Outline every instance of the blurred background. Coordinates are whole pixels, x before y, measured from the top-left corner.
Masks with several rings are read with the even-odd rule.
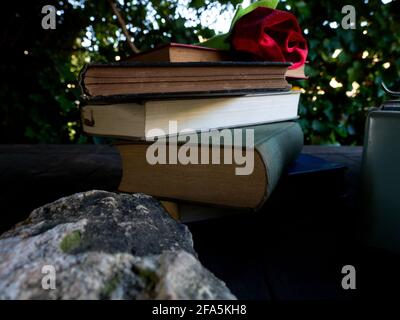
[[[82,102],[78,80],[79,72],[85,63],[119,61],[133,54],[132,48],[127,41],[111,3],[115,4],[122,16],[135,47],[142,51],[170,42],[193,44],[228,30],[236,5],[242,1],[183,0],[158,1],[154,0],[43,0],[21,1],[15,0],[2,7],[0,18],[0,143],[6,144],[17,143],[93,143],[92,139],[82,134],[79,121],[79,106]],[[400,1],[380,0],[307,0],[281,0],[277,8],[295,14],[309,44],[309,62],[305,70],[310,79],[292,83],[303,90],[300,108],[300,122],[304,131],[307,144],[358,145],[363,143],[364,125],[366,114],[370,108],[379,106],[385,97],[380,85],[383,80],[392,89],[400,88]],[[56,30],[45,30],[40,26],[44,15],[40,11],[44,5],[54,5],[57,10]],[[345,30],[340,26],[343,16],[342,7],[350,4],[356,8],[356,29]],[[251,1],[242,2],[248,5]]]

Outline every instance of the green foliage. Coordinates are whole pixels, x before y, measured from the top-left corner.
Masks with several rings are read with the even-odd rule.
[[[308,29],[307,37],[309,45],[309,64],[306,69],[310,79],[298,83],[306,92],[302,95],[300,110],[301,122],[306,138],[306,143],[319,144],[362,144],[366,114],[371,107],[378,107],[385,97],[380,85],[382,81],[394,88],[398,87],[400,83],[400,26],[398,1],[384,5],[379,0],[357,1],[340,0],[336,1],[302,1],[288,0],[279,4],[278,8],[285,10],[286,4],[291,6],[291,12],[296,15],[303,30]],[[340,26],[342,19],[345,15],[341,13],[341,8],[349,3],[356,8],[356,29],[345,30]],[[333,88],[330,84],[333,77],[342,87]],[[331,28],[330,24],[335,21],[340,25],[336,28]],[[337,49],[341,50],[337,56],[333,55]]]
[[[80,90],[78,80],[79,71],[87,61],[113,61],[124,58],[132,54],[107,0],[38,0],[26,2],[13,1],[7,11],[7,18],[1,19],[0,38],[0,47],[2,58],[0,63],[1,77],[0,83],[1,143],[84,143],[90,140],[80,131],[79,114]],[[400,25],[398,1],[384,5],[379,0],[352,1],[357,13],[357,25],[355,31],[329,27],[332,22],[340,23],[343,16],[340,8],[350,3],[346,0],[331,1],[325,0],[315,1],[281,0],[278,9],[291,11],[297,16],[301,27],[308,30],[309,53],[307,71],[310,79],[294,83],[305,90],[300,107],[301,121],[308,143],[325,144],[362,144],[365,116],[370,107],[378,106],[384,97],[379,85],[382,80],[395,89],[399,85],[400,51]],[[120,0],[116,1],[136,46],[142,51],[167,42],[196,43],[200,38],[207,39],[215,34],[213,30],[201,24],[201,17],[205,10],[213,8],[216,13],[231,9],[242,1],[183,0]],[[42,30],[41,25],[41,7],[46,4],[54,4],[59,11],[56,30]],[[189,20],[181,14],[183,8],[192,13]],[[333,77],[342,87],[333,88],[330,84]],[[337,56],[331,57],[338,48],[342,50]]]
[[[1,19],[0,38],[0,49],[3,56],[0,63],[0,111],[1,115],[0,143],[66,143],[87,142],[88,138],[83,135],[80,129],[79,112],[80,90],[78,80],[79,72],[85,63],[92,61],[102,62],[114,61],[118,58],[122,59],[132,54],[113,12],[107,0],[39,0],[35,1],[13,1],[7,9],[7,19]],[[167,42],[195,43],[199,41],[199,36],[209,38],[215,34],[213,30],[201,26],[198,16],[206,7],[212,6],[216,3],[206,4],[202,1],[189,1],[188,7],[195,13],[192,21],[188,22],[178,14],[179,4],[177,0],[167,1],[134,0],[116,2],[137,47],[142,51]],[[41,21],[44,16],[41,12],[42,7],[49,4],[54,5],[58,10],[56,30],[45,30],[41,28]],[[231,3],[223,0],[224,4],[221,10]]]

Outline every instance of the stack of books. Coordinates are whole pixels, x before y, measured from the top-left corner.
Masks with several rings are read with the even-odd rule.
[[[217,50],[185,45],[171,44],[118,63],[100,64],[89,64],[81,72],[81,84],[86,103],[81,108],[83,131],[90,135],[113,138],[121,154],[123,171],[119,191],[132,193],[141,192],[157,197],[171,210],[188,208],[180,212],[182,220],[191,220],[191,212],[196,212],[196,219],[209,216],[206,212],[256,210],[260,208],[272,192],[285,169],[299,154],[303,145],[303,133],[297,121],[300,91],[292,90],[287,77],[304,78],[304,70],[288,70],[289,63],[226,61],[231,58],[225,53]]]

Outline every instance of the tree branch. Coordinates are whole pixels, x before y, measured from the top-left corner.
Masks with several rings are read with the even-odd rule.
[[[119,24],[125,36],[130,47],[135,54],[139,53],[140,52],[136,46],[134,44],[132,40],[132,38],[128,31],[126,27],[126,24],[120,12],[113,1],[114,0],[108,0],[108,2],[110,5],[114,13],[117,17]]]

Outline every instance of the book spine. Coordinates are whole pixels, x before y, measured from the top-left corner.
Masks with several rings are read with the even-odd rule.
[[[273,136],[256,144],[256,150],[262,158],[265,166],[266,171],[267,185],[265,195],[256,210],[260,208],[265,202],[275,188],[280,178],[289,164],[295,160],[302,150],[304,141],[304,136],[301,127],[297,122],[293,122],[289,128],[280,131]]]

